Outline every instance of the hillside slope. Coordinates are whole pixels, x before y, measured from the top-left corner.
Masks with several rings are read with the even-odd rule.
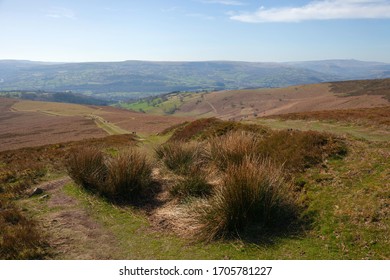
[[[195,94],[185,93],[171,94],[159,98],[143,101],[125,106],[126,107],[135,110],[140,110],[157,114],[172,114],[184,116],[210,117],[215,116],[224,119],[242,119],[290,113],[339,109],[367,108],[374,107],[389,106],[390,86],[390,79],[382,79],[380,80],[365,80],[327,83],[293,86],[284,88],[223,91]]]

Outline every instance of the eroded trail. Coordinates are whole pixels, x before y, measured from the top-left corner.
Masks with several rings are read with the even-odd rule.
[[[114,236],[105,228],[94,219],[91,216],[81,203],[64,192],[64,186],[72,180],[68,177],[67,177],[45,183],[39,186],[44,192],[40,197],[28,202],[36,204],[34,208],[38,210],[39,220],[47,236],[47,241],[52,250],[51,258],[58,259],[116,259],[120,258],[117,243]]]

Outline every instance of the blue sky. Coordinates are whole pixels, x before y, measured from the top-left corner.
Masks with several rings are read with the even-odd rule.
[[[59,0],[0,0],[0,59],[23,59],[41,61],[61,61],[65,62],[88,61],[112,61],[135,60],[180,61],[219,60],[260,61],[291,61],[337,59],[356,59],[370,61],[390,62],[390,0],[301,0],[279,1],[239,0]]]

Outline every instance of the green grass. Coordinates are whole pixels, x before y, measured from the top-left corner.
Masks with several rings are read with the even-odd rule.
[[[110,135],[116,135],[125,134],[129,134],[130,132],[119,127],[114,124],[108,122],[101,118],[94,119],[97,126],[105,131]]]
[[[126,109],[142,112],[159,115],[167,115],[175,113],[176,109],[179,109],[181,105],[193,99],[198,98],[197,96],[193,97],[193,93],[187,92],[183,93],[177,93],[166,95],[162,98],[163,97],[158,96],[154,98],[153,97],[142,99],[138,101],[130,103],[120,103],[119,106]]]
[[[389,143],[374,143],[353,140],[350,144],[350,152],[345,159],[336,159],[328,161],[324,166],[309,169],[302,177],[305,182],[308,204],[307,214],[314,216],[314,223],[311,229],[297,235],[265,236],[257,244],[238,240],[232,241],[215,241],[211,243],[191,242],[176,236],[172,233],[152,226],[143,211],[130,207],[119,207],[101,197],[94,195],[72,184],[66,185],[63,192],[80,202],[81,206],[100,224],[110,232],[118,241],[119,249],[116,257],[120,259],[358,259],[390,259],[389,229],[390,223],[389,217],[390,179]],[[34,198],[36,215],[49,215],[57,211]],[[327,180],[317,180],[326,176]]]
[[[389,145],[380,145],[363,142],[358,142],[353,147],[350,155],[344,160],[339,159],[328,161],[326,170],[332,180],[317,181],[318,173],[324,173],[323,169],[311,168],[304,177],[307,183],[305,187],[309,202],[309,207],[307,212],[315,217],[315,222],[312,229],[296,236],[265,236],[261,242],[256,244],[239,241],[215,242],[209,244],[199,243],[190,243],[167,232],[154,230],[142,212],[129,208],[120,208],[98,197],[92,196],[70,184],[66,188],[66,192],[81,201],[95,219],[111,230],[120,241],[123,257],[131,259],[221,259],[225,258],[240,259],[390,259],[390,246],[388,238],[388,229],[390,225],[388,211],[389,191],[389,179],[390,162],[385,151],[389,149]],[[366,150],[363,161],[361,155],[361,149]],[[369,169],[373,172],[364,171]]]

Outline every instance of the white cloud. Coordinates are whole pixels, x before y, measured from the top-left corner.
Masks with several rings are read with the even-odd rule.
[[[267,8],[263,7],[254,12],[248,13],[239,13],[231,16],[230,18],[234,20],[253,23],[270,22],[298,22],[310,20],[321,20],[344,19],[390,19],[390,1],[386,0],[322,0],[320,1],[312,1],[305,5],[298,7]]]
[[[219,4],[231,6],[239,6],[246,5],[242,2],[233,0],[202,0],[201,2],[209,4]]]
[[[54,7],[47,11],[46,15],[47,17],[56,18],[63,18],[74,19],[75,17],[75,13],[70,9],[62,7]]]

